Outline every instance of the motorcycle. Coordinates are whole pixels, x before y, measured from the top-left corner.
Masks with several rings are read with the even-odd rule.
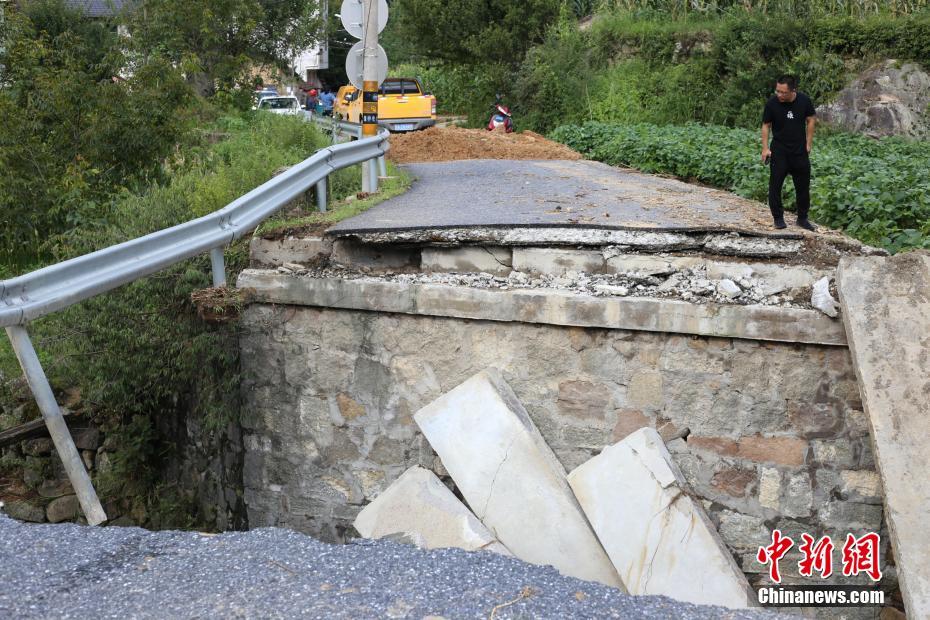
[[[512,133],[514,130],[512,116],[509,107],[505,106],[499,95],[494,105],[492,106],[494,110],[486,128],[489,131],[495,131],[503,127],[506,133]]]

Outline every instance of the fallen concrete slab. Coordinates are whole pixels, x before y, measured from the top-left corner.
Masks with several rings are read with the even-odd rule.
[[[930,431],[930,254],[913,252],[889,258],[844,258],[839,265],[837,283],[844,321],[865,410],[869,417],[876,460],[884,489],[885,517],[890,530],[899,579],[908,617],[930,618],[930,557],[925,553],[927,515],[930,511],[930,451],[926,446]]]
[[[490,369],[479,373],[417,412],[415,420],[476,515],[514,555],[527,562],[554,566],[563,574],[622,588],[621,582],[609,559],[588,524],[565,478],[565,471],[535,426],[522,405],[497,370]]]
[[[440,480],[434,473],[416,466],[409,469],[360,512],[353,524],[362,537],[375,539],[396,534],[411,534],[418,547],[427,549],[448,548],[453,547],[473,551],[485,549],[506,555],[512,555],[494,536]]]
[[[411,284],[373,279],[314,278],[259,270],[244,270],[238,280],[237,287],[253,289],[253,300],[261,302],[352,309],[472,319],[634,330],[845,346],[843,325],[813,310],[752,305],[695,304],[674,300],[638,297],[596,297],[548,289],[485,290],[461,286],[434,284]]]
[[[752,590],[699,503],[686,494],[687,485],[658,433],[650,428],[642,428],[569,473],[568,481],[598,537],[631,595],[661,594],[684,601],[744,609],[752,599]]]

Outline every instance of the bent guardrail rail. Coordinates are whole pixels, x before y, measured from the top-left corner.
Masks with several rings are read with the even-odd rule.
[[[338,144],[319,150],[310,157],[209,215],[0,282],[0,326],[5,329],[89,524],[96,525],[107,519],[63,418],[25,327],[28,322],[159,271],[183,260],[210,252],[214,286],[226,285],[223,247],[251,230],[293,199],[315,186],[320,209],[325,210],[326,180],[332,172],[362,163],[364,177],[369,179],[369,187],[376,188],[378,165],[389,147],[386,129],[375,137]],[[355,137],[359,135],[358,124],[314,121],[339,134]]]

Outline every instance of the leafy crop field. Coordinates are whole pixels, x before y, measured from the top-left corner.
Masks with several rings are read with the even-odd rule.
[[[930,143],[891,139],[876,140],[845,134],[818,136],[811,157],[813,172],[811,193],[813,218],[818,222],[844,231],[863,242],[896,252],[910,248],[930,248]],[[739,128],[697,124],[660,126],[651,124],[615,124],[589,122],[581,125],[564,125],[553,131],[549,136],[579,151],[588,158],[614,165],[628,165],[648,173],[665,173],[731,190],[744,197],[766,201],[769,169],[760,162],[760,138],[758,132]],[[793,190],[790,180],[786,181],[786,206],[793,204]]]

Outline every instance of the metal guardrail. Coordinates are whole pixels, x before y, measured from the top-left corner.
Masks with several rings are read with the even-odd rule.
[[[366,187],[376,189],[379,166],[384,170],[384,155],[388,149],[388,132],[384,129],[374,138],[360,139],[327,147],[211,214],[185,223],[0,282],[0,326],[5,328],[89,524],[96,525],[107,519],[63,418],[25,327],[28,322],[156,272],[189,258],[210,252],[214,286],[226,285],[223,247],[241,237],[295,198],[315,186],[319,209],[326,211],[326,180],[332,172],[361,163]],[[356,138],[360,137],[360,125],[312,117],[313,122],[331,130],[333,134]]]

